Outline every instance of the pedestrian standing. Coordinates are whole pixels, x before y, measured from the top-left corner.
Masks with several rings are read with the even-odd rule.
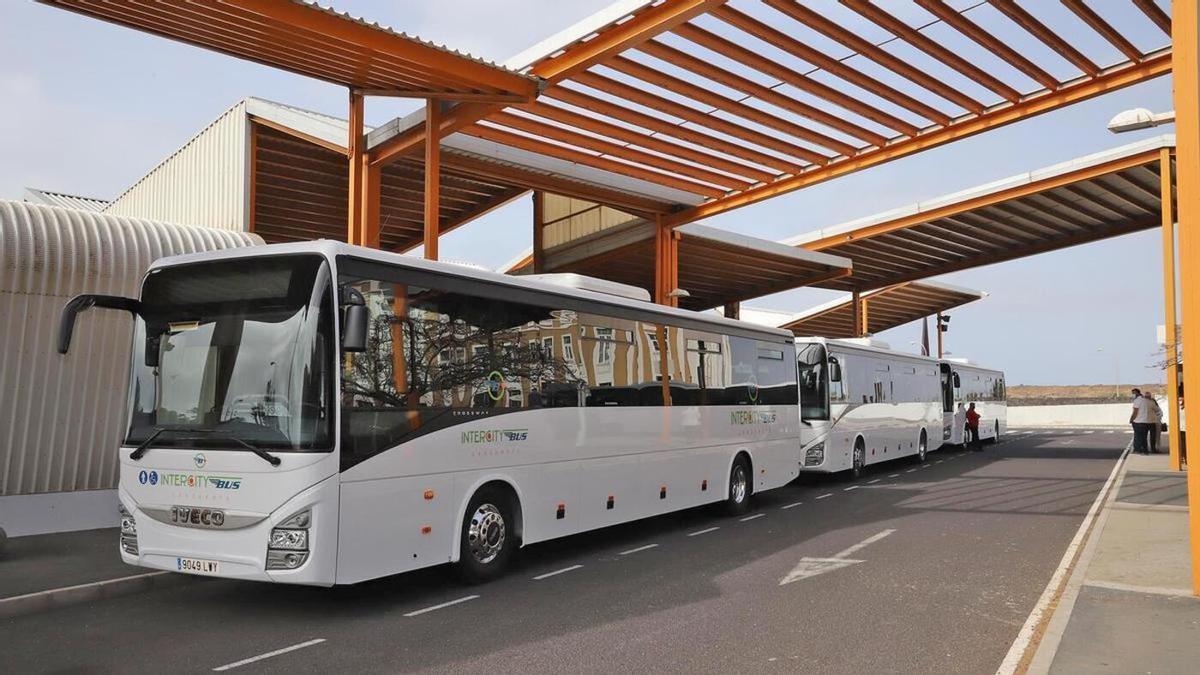
[[[1150,405],[1139,389],[1135,388],[1131,391],[1134,395],[1130,419],[1130,423],[1133,429],[1133,452],[1139,454],[1149,454],[1148,445],[1148,437],[1152,415]]]
[[[969,433],[966,427],[966,414],[963,402],[958,402],[956,410],[953,415],[952,430],[962,435],[959,438],[959,443],[965,446],[966,442],[969,437]]]
[[[1161,408],[1152,394],[1147,392],[1142,396],[1149,408],[1150,416],[1149,428],[1147,433],[1148,439],[1148,450],[1150,454],[1154,454],[1158,452],[1158,448],[1162,425],[1163,417],[1163,413]]]
[[[982,446],[979,434],[980,415],[975,408],[975,403],[971,402],[968,406],[966,413],[967,427],[970,438],[970,445],[973,450],[981,450]]]

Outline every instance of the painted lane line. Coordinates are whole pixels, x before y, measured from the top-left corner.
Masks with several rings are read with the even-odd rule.
[[[579,569],[583,567],[582,563],[571,566],[547,573],[533,577],[533,580],[541,580],[561,574]]]
[[[476,599],[480,597],[479,595],[470,595],[461,598],[410,612],[402,616],[410,618],[458,604]]]
[[[889,529],[872,536],[828,558],[803,557],[779,583],[780,587],[796,581],[813,577],[847,567],[863,563],[862,559],[852,559],[848,557],[869,545],[891,535],[895,530]]]
[[[880,482],[882,479],[877,478],[867,482],[867,484],[874,484]]]
[[[888,475],[888,478],[896,478],[900,476],[899,472],[894,474],[892,474]]]
[[[893,529],[887,529],[876,534],[834,555],[833,558],[847,558],[858,551],[868,546],[889,536],[897,530]]]
[[[1113,590],[1179,597],[1192,598],[1194,595],[1191,589],[1182,588],[1160,587],[1152,587],[1121,583],[1096,580],[1086,581],[1082,585],[1094,588],[1101,588]]]
[[[1131,440],[1119,457],[1106,481],[1100,490],[1063,555],[1058,566],[1022,627],[997,671],[997,675],[1014,675],[1031,647],[1040,625],[1051,618],[1051,606],[1060,596],[1068,579],[1068,574],[1076,560],[1076,554],[1084,544],[1084,538],[1088,535],[1099,512],[1125,462],[1132,447]]]
[[[854,490],[859,489],[860,486],[854,485],[856,486],[852,486],[844,488],[843,487],[843,491],[850,491]]]
[[[720,529],[721,528],[718,526],[708,528],[693,532],[685,536],[692,537],[697,536],[712,532]]]
[[[277,656],[325,642],[324,638],[318,638],[262,654],[239,661],[213,668],[214,672],[226,671]]]
[[[833,496],[833,494],[831,493],[827,493],[816,497],[815,499],[818,500],[824,499]]]
[[[928,463],[924,463],[926,464],[922,464],[920,468],[925,469],[923,468],[927,468],[931,465]]]
[[[940,464],[944,462],[945,461],[941,459],[934,461],[934,464]]]
[[[745,522],[759,518],[765,516],[765,513],[757,513],[744,518],[740,519],[740,522]]]
[[[803,504],[803,502],[796,502],[781,507],[781,510],[785,510],[793,508],[799,506]]]
[[[624,556],[651,549],[658,547],[658,544],[649,544],[643,546],[621,552],[619,555]]]
[[[912,473],[918,470],[915,468],[913,468],[906,471],[904,472],[907,473]]]

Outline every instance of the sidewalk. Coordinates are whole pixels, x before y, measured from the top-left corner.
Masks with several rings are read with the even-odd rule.
[[[1186,474],[1169,471],[1167,455],[1129,455],[1116,483],[1096,521],[1095,529],[1077,564],[1028,669],[1029,673],[1194,673],[1200,660],[1200,599],[1193,598],[1189,549]]]
[[[68,603],[85,602],[144,589],[156,584],[182,580],[183,576],[152,571],[124,564],[118,552],[118,532],[116,528],[100,529],[10,538],[4,556],[0,557],[0,618],[33,612]]]

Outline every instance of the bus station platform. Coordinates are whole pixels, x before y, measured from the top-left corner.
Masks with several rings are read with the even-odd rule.
[[[1050,600],[1047,610],[1053,612],[1036,648],[1023,659],[1029,673],[1172,673],[1195,672],[1195,645],[1200,637],[1200,601],[1192,595],[1188,547],[1188,527],[1186,474],[1170,470],[1167,454],[1143,456],[1128,454],[1118,469],[1089,534],[1083,543],[1062,594]]]

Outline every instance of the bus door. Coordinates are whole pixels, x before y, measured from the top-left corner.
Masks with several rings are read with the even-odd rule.
[[[951,442],[952,438],[952,426],[954,411],[954,387],[952,370],[949,364],[939,364],[940,372],[941,393],[943,414],[943,442]]]

